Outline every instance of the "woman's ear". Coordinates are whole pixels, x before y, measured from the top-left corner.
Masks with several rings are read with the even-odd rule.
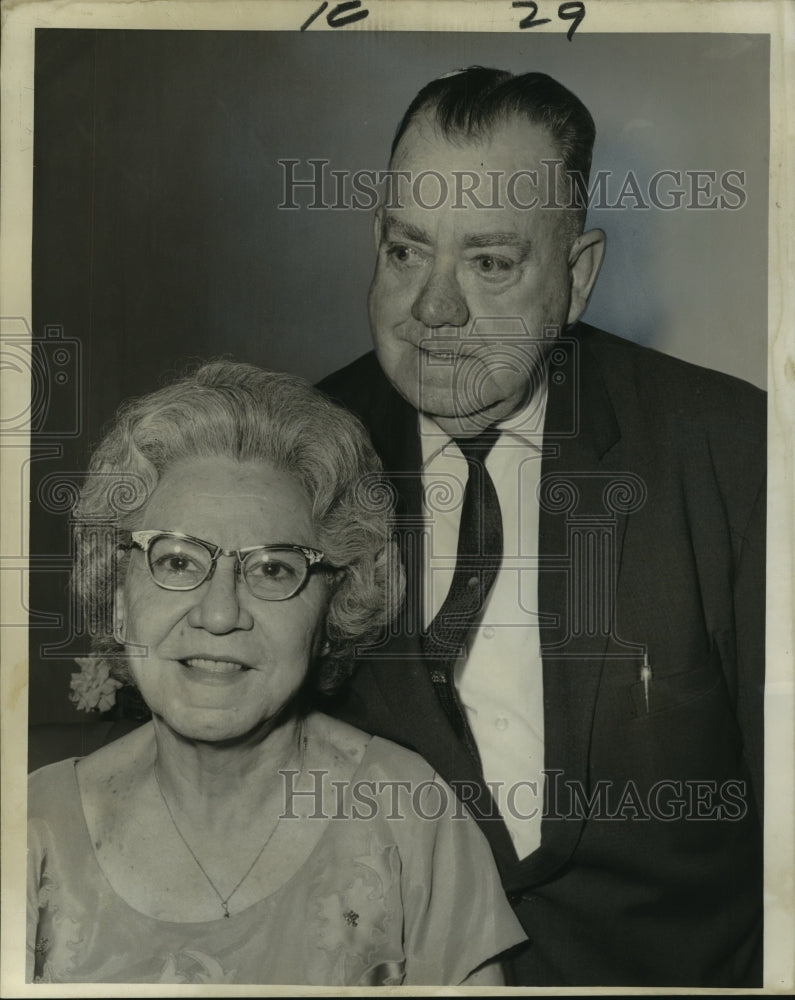
[[[124,633],[126,618],[126,599],[123,585],[120,584],[116,586],[113,609],[113,630],[114,638],[123,646],[126,641]]]

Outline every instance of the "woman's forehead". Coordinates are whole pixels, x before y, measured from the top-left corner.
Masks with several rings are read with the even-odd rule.
[[[144,512],[144,526],[183,531],[203,537],[200,531],[223,530],[226,537],[264,530],[270,534],[274,531],[305,532],[312,527],[311,501],[298,479],[291,473],[263,460],[239,461],[221,456],[216,458],[198,458],[175,463],[164,472]],[[241,545],[245,543],[226,541],[226,545]],[[221,537],[211,539],[223,545]],[[298,541],[287,535],[284,540]]]

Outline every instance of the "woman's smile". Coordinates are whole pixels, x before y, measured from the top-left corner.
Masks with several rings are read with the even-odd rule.
[[[211,685],[236,683],[251,668],[239,662],[212,658],[193,657],[178,661],[183,669],[185,675],[189,680]]]

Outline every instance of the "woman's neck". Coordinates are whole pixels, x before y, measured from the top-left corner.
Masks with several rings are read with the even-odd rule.
[[[285,781],[279,771],[299,771],[303,768],[305,725],[301,718],[293,716],[264,731],[255,734],[242,741],[215,743],[185,739],[155,716],[153,722],[156,750],[155,768],[162,793],[174,807],[197,820],[217,821],[222,807],[234,812],[257,810],[276,793],[282,794]]]

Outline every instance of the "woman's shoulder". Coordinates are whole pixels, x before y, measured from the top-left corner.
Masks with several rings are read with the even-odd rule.
[[[153,728],[150,722],[101,747],[85,757],[80,759],[77,765],[81,788],[104,785],[109,783],[114,785],[120,781],[126,782],[154,760],[155,748]]]
[[[394,780],[426,781],[431,780],[441,781],[424,758],[417,753],[388,740],[370,734],[335,718],[315,712],[310,718],[312,740],[317,739],[317,749],[329,760],[347,761],[349,765],[347,769],[358,774],[376,772]]]
[[[346,767],[327,766],[330,756],[326,758],[321,772],[307,769],[308,774],[323,774],[325,791],[333,789],[335,819],[352,819],[363,835],[366,827],[380,838],[414,854],[420,850],[419,841],[427,842],[429,851],[443,828],[452,820],[465,820],[462,834],[479,836],[476,825],[448,785],[422,756],[391,741],[371,735],[339,721],[320,716],[318,721],[328,734],[330,743],[347,748],[349,755]],[[342,829],[338,823],[333,823],[337,835]]]
[[[69,850],[80,851],[85,845],[81,833],[85,828],[81,799],[75,769],[78,759],[73,757],[43,766],[28,776],[27,817],[28,862],[32,870],[39,868],[44,857],[51,855],[57,845],[70,845]]]
[[[31,773],[28,777],[28,815],[32,818],[46,815],[64,801],[77,796],[77,786],[74,774],[75,764],[79,758],[69,758],[44,766]]]
[[[54,816],[59,823],[69,816],[80,816],[87,800],[92,801],[96,796],[115,795],[120,787],[129,788],[136,774],[147,759],[147,747],[154,742],[150,726],[144,726],[104,746],[85,757],[72,757],[41,767],[28,776],[28,815],[31,820],[45,820]]]

